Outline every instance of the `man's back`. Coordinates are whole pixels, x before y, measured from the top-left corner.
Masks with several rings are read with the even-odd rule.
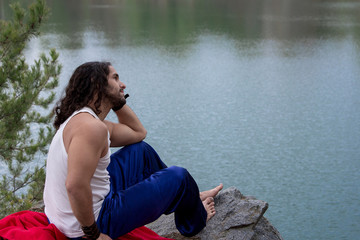
[[[73,139],[70,133],[75,134],[79,129],[73,129],[77,127],[80,120],[84,122],[84,118],[91,118],[91,120],[96,120],[103,124],[100,120],[98,120],[96,115],[90,108],[85,108],[76,112],[66,121],[59,128],[54,137],[50,146],[47,163],[46,174],[46,180],[44,194],[45,212],[51,223],[54,223],[59,229],[61,231],[70,237],[75,237],[83,234],[81,227],[74,214],[71,207],[65,184],[68,176],[68,170],[69,170],[67,149],[66,146],[69,146],[69,142]],[[106,169],[110,161],[110,154],[108,137],[106,139],[107,151],[103,157],[99,161],[96,169],[91,180],[92,194],[94,213],[96,217],[99,213],[104,197],[109,193],[109,177]],[[75,233],[73,229],[77,229]]]

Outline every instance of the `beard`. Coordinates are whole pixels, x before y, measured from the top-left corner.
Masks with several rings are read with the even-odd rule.
[[[120,92],[116,92],[110,91],[112,90],[108,88],[105,92],[104,95],[105,95],[104,98],[112,105],[112,109],[117,110],[121,109],[126,103],[126,100],[124,96]]]

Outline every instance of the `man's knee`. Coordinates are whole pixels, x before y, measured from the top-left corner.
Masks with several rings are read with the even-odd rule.
[[[143,141],[142,141],[128,145],[124,146],[123,149],[127,149],[131,150],[135,149],[139,150],[137,149],[144,149],[148,144]]]
[[[189,172],[185,168],[176,166],[172,166],[168,168],[168,171],[171,171],[172,176],[174,181],[177,181],[181,182],[185,181],[188,177],[189,176]]]
[[[148,144],[142,141],[128,145],[125,146],[121,148],[111,155],[116,156],[120,156],[126,154],[128,154],[135,151],[135,152],[144,151],[144,150]]]

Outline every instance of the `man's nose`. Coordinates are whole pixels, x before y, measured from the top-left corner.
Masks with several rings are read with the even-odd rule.
[[[119,84],[120,88],[125,89],[126,87],[126,86],[122,81],[121,83],[121,80]]]

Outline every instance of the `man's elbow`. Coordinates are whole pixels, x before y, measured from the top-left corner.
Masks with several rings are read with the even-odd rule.
[[[75,190],[79,188],[71,181],[67,180],[65,183],[65,186],[68,194],[70,195],[75,192],[77,191]]]
[[[141,140],[139,141],[141,141],[145,139],[147,135],[147,131],[145,128],[140,134],[140,136]]]
[[[78,181],[67,180],[65,183],[65,185],[67,192],[69,196],[74,196],[78,194],[79,193],[79,189],[82,189],[86,186],[84,185],[83,185]]]

